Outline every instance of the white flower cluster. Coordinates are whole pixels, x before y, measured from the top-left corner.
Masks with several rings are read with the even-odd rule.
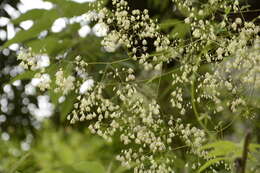
[[[21,61],[20,65],[25,69],[36,70],[37,68],[37,59],[35,55],[35,54],[32,53],[31,49],[21,49],[17,57],[18,60],[22,60]]]
[[[88,127],[92,133],[97,134],[102,137],[108,141],[112,141],[111,137],[116,131],[118,127],[119,129],[118,119],[120,119],[121,115],[121,113],[118,105],[116,105],[108,99],[104,98],[102,91],[103,91],[104,86],[100,85],[98,85],[91,91],[84,93],[84,95],[80,96],[77,97],[77,101],[74,105],[74,109],[75,108],[72,112],[68,117],[68,119],[72,122],[70,123],[74,123],[77,121],[92,121],[92,123],[90,123]]]
[[[75,59],[75,67],[76,65],[75,70],[77,73],[77,77],[78,75],[81,79],[86,80],[88,77],[87,69],[88,65],[88,63],[87,63],[79,56],[78,55]]]
[[[138,68],[143,68],[150,71],[141,72],[140,76],[134,69],[125,65],[121,59],[111,62],[85,62],[83,58],[77,56],[74,64],[76,75],[67,74],[61,67],[55,74],[55,86],[54,91],[67,95],[72,90],[78,95],[74,108],[67,118],[72,123],[85,120],[89,129],[92,133],[100,136],[110,142],[117,136],[124,147],[116,158],[125,166],[129,168],[134,164],[134,173],[169,173],[175,171],[175,147],[181,141],[188,149],[184,149],[189,154],[194,154],[202,158],[207,159],[205,152],[199,149],[206,141],[207,129],[203,122],[204,117],[215,117],[213,115],[229,112],[233,114],[244,115],[248,107],[260,108],[258,102],[250,97],[255,92],[260,92],[260,41],[259,36],[260,28],[251,22],[246,22],[240,18],[230,21],[228,17],[229,10],[238,11],[238,1],[233,2],[221,0],[211,0],[207,3],[195,3],[199,1],[181,0],[174,0],[175,4],[182,9],[188,10],[189,14],[184,21],[191,28],[190,41],[180,39],[171,43],[168,38],[160,33],[158,26],[150,17],[147,10],[130,10],[126,0],[113,0],[112,4],[114,8],[111,14],[108,9],[104,8],[96,12],[89,13],[87,16],[89,21],[96,21],[107,29],[108,33],[103,37],[102,44],[106,51],[113,52],[121,46],[127,49],[128,56],[127,60],[137,61],[141,64]],[[159,94],[160,84],[156,87],[142,84],[148,80],[140,80],[143,76],[148,77],[147,73],[156,74],[163,71],[162,63],[167,64],[173,59],[177,61],[170,84],[169,107],[173,113],[164,115],[163,106],[157,96],[152,95],[154,91]],[[22,60],[22,65],[31,70],[37,70],[37,61],[35,55],[25,51],[20,54],[18,59]],[[46,71],[43,70],[34,76],[41,79],[39,86],[42,91],[50,88],[51,80]],[[185,123],[191,114],[195,117],[203,130]],[[223,16],[218,23],[214,15],[215,10],[223,10]],[[96,65],[104,66],[105,70],[97,71]],[[94,72],[97,77],[93,79],[87,75]],[[248,112],[249,116],[253,117],[253,112]],[[83,85],[88,85],[85,89],[81,89]],[[186,120],[176,119],[181,116]],[[154,82],[156,78],[147,79]],[[193,164],[194,169],[199,165]]]
[[[259,95],[251,96],[255,93],[260,93],[259,81],[260,75],[259,71],[260,63],[260,41],[259,37],[260,31],[260,27],[251,22],[247,22],[240,18],[237,18],[232,21],[224,13],[220,22],[216,23],[213,11],[229,9],[235,12],[238,10],[238,1],[233,2],[220,0],[210,1],[210,3],[197,6],[192,3],[196,1],[180,0],[173,1],[179,6],[189,11],[189,16],[185,19],[185,23],[190,24],[192,36],[194,40],[177,51],[182,55],[180,59],[180,67],[177,73],[172,74],[173,80],[172,85],[174,89],[171,95],[171,101],[172,105],[180,114],[185,115],[192,109],[197,119],[202,127],[207,128],[203,122],[204,118],[216,118],[212,115],[226,115],[227,113],[233,116],[237,115],[249,118],[254,118],[259,108]],[[190,131],[185,129],[179,136],[185,136],[184,133]]]
[[[130,155],[130,156],[126,158],[122,155],[117,158],[122,161],[122,164],[126,166],[136,159],[142,156],[142,152],[147,150],[152,153],[161,152],[165,150],[165,145],[162,140],[160,136],[156,135],[155,131],[160,132],[160,125],[163,121],[159,119],[159,106],[154,103],[150,105],[147,111],[144,106],[144,102],[140,96],[138,96],[137,90],[133,86],[128,85],[121,89],[117,90],[115,94],[115,98],[118,98],[120,102],[116,104],[112,102],[108,99],[105,99],[103,95],[103,90],[104,86],[98,84],[92,92],[88,92],[83,96],[78,96],[78,103],[74,104],[75,109],[69,117],[71,123],[75,123],[77,121],[90,121],[89,128],[92,133],[96,133],[104,138],[109,141],[111,141],[112,137],[116,131],[121,132],[120,139],[124,145],[137,145],[139,149],[135,152],[134,156]],[[123,112],[121,107],[124,107],[125,111]],[[155,120],[154,117],[158,117]],[[139,164],[141,161],[139,159]]]
[[[148,165],[151,172],[172,172],[173,170],[170,165],[174,162],[174,157],[165,155],[166,153],[174,150],[172,143],[176,140],[176,134],[180,134],[181,138],[187,146],[191,147],[191,152],[198,155],[198,147],[200,147],[205,140],[205,135],[203,131],[194,127],[192,128],[188,124],[184,129],[184,125],[179,120],[176,124],[172,119],[168,125],[166,125],[167,123],[160,113],[160,108],[155,100],[150,101],[136,89],[136,85],[130,85],[128,84],[123,87],[113,89],[115,93],[111,100],[104,98],[104,86],[98,84],[94,89],[77,98],[79,102],[75,103],[73,112],[67,118],[73,123],[80,121],[88,121],[89,123],[88,127],[92,133],[98,134],[110,142],[113,136],[118,131],[120,135],[120,140],[126,147],[117,158],[121,162],[123,166],[129,167],[133,163],[138,163],[135,167],[135,172],[146,172]],[[166,159],[168,163],[161,162]]]
[[[33,52],[31,48],[27,49],[21,48],[18,54],[17,59],[21,61],[20,66],[27,70],[33,70],[31,71],[41,70],[48,66],[49,66],[49,57],[47,55],[43,54],[37,54]]]
[[[46,91],[44,90],[50,89],[51,80],[49,74],[45,73],[41,74],[43,73],[36,73],[34,77],[34,78],[39,79],[39,84],[38,82],[37,87],[42,91]]]
[[[113,5],[115,9],[111,11],[113,15],[110,14],[106,8],[102,9],[99,13],[104,15],[99,15],[99,22],[107,25],[110,31],[103,39],[102,44],[107,52],[113,52],[121,45],[128,49],[130,56],[132,56],[134,60],[138,60],[139,63],[144,65],[145,69],[150,69],[159,64],[166,61],[169,61],[169,57],[165,56],[164,52],[168,51],[170,44],[169,39],[165,36],[159,33],[159,28],[150,17],[147,10],[142,11],[136,10],[130,11],[128,5],[127,1],[123,0],[113,0]],[[163,52],[157,56],[150,55],[156,52]]]
[[[71,90],[75,89],[75,83],[74,85],[75,79],[75,77],[70,75],[67,77],[64,76],[64,73],[62,69],[58,69],[60,70],[56,72],[55,77],[56,75],[56,80],[55,82],[57,86],[57,88],[55,88],[55,92],[61,92],[65,95],[69,93]]]
[[[234,44],[234,40],[229,43],[238,48],[235,53],[234,52],[221,63],[215,65],[215,71],[211,74],[207,73],[205,76],[201,76],[202,84],[198,87],[202,90],[207,88],[205,92],[199,96],[200,99],[210,99],[214,101],[217,106],[215,107],[217,108],[215,112],[220,112],[226,110],[230,110],[233,114],[236,113],[243,116],[254,117],[254,113],[252,111],[251,115],[247,115],[246,110],[250,107],[260,108],[256,100],[252,98],[253,91],[257,93],[260,91],[259,84],[260,80],[259,76],[260,58],[259,49],[260,49],[258,36],[254,41],[250,40],[250,42],[252,41],[253,46],[248,47],[248,42],[245,42],[242,47],[241,43]],[[225,102],[222,101],[225,100]]]
[[[259,83],[259,39],[260,27],[251,22],[245,22],[240,18],[236,18],[232,23],[225,14],[219,23],[214,22],[214,16],[209,13],[217,9],[215,7],[209,8],[213,4],[222,9],[232,9],[236,11],[238,3],[220,0],[212,1],[208,4],[207,3],[197,7],[192,1],[180,0],[174,0],[176,4],[188,10],[190,15],[185,20],[186,23],[190,24],[193,36],[196,40],[187,45],[183,48],[182,53],[180,72],[173,74],[173,80],[172,84],[175,89],[172,93],[171,103],[174,108],[180,110],[180,114],[185,114],[186,110],[193,108],[196,113],[196,103],[201,103],[206,100],[210,101],[217,106],[209,107],[204,107],[200,108],[208,114],[212,111],[214,114],[229,110],[233,112],[241,113],[248,108],[250,104],[259,107],[250,99],[244,99],[249,96],[251,91],[257,91],[257,87],[256,83]],[[187,94],[182,87],[183,84],[191,86],[190,96],[191,102],[187,101]],[[198,70],[204,66],[209,66],[214,72],[203,74]],[[211,18],[203,18],[206,12]],[[232,33],[232,37],[226,37],[228,33]],[[245,90],[246,87],[251,89]],[[197,87],[194,87],[195,83]],[[247,94],[242,94],[246,92]]]
[[[182,122],[181,124],[181,119],[177,119],[174,129],[183,140],[184,141],[186,145],[191,147],[191,152],[204,157],[205,155],[205,153],[200,151],[199,150],[203,143],[206,142],[206,136],[204,131],[199,129],[195,127],[191,127],[191,124],[187,124],[185,127]],[[168,122],[171,123],[173,122]]]
[[[34,77],[37,81],[37,82],[36,86],[41,90],[39,91],[44,91],[48,89],[50,89],[51,80],[50,76],[46,71],[46,67],[50,66],[49,65],[49,57],[43,54],[37,54],[33,52],[31,48],[27,49],[22,48],[19,52],[18,55],[17,59],[20,60],[21,60],[20,65],[22,67],[27,70],[29,70],[37,72],[34,76]]]

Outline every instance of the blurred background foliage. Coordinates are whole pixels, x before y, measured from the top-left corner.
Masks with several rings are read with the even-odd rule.
[[[20,143],[16,140],[0,141],[1,150],[0,171],[11,173],[16,172],[29,172],[50,173],[48,172],[57,173],[69,173],[73,172],[77,173],[94,172],[100,173],[111,172],[117,172],[119,173],[124,171],[113,158],[113,152],[115,148],[110,144],[105,143],[101,138],[91,136],[86,130],[79,132],[68,127],[64,129],[55,129],[50,122],[44,122],[43,128],[39,131],[36,132],[37,140],[33,140],[33,136],[29,136],[26,140],[21,142],[21,148],[18,144]],[[33,146],[29,151],[23,151],[29,149],[29,145]]]
[[[108,59],[127,58],[123,50],[119,50],[117,53],[108,53],[102,50],[99,35],[95,33],[95,28],[94,24],[84,21],[82,15],[90,10],[89,2],[80,3],[70,0],[45,0],[51,8],[42,9],[38,8],[25,11],[21,9],[22,0],[1,0],[0,5],[0,83],[1,87],[0,92],[0,172],[15,173],[21,172],[32,173],[36,172],[43,173],[86,173],[114,173],[127,172],[114,159],[120,148],[116,143],[108,144],[98,137],[91,136],[85,128],[83,124],[71,127],[66,119],[66,116],[72,108],[75,97],[72,92],[61,104],[59,100],[60,95],[50,91],[50,98],[47,98],[46,94],[39,91],[34,91],[31,79],[34,74],[26,72],[19,68],[16,58],[16,54],[20,46],[27,48],[31,47],[33,52],[38,53],[45,53],[49,58],[48,60],[50,65],[48,69],[51,71],[61,67],[66,69],[69,74],[73,69],[69,62],[78,55],[91,61],[107,61]],[[189,35],[189,26],[182,21],[186,16],[185,11],[180,11],[172,4],[171,0],[129,0],[130,8],[148,9],[152,17],[158,20],[161,27],[161,31],[169,35],[172,39],[177,38],[181,38],[186,39]],[[167,80],[171,75],[165,75],[160,86],[162,93],[160,98],[162,105],[166,101],[171,89],[163,87],[171,80]],[[259,9],[260,0],[249,0],[244,2],[250,4],[252,10]],[[40,110],[41,108],[50,109],[52,112],[45,112],[43,117],[39,116],[35,110]],[[245,14],[245,19],[250,20],[256,16],[258,12],[253,12]],[[99,69],[104,69],[104,65],[100,65],[100,68],[92,69],[92,75],[98,75]],[[59,58],[66,58],[69,63],[58,64]],[[178,160],[180,171],[185,164],[182,159]],[[111,7],[111,0],[104,0],[104,6]],[[27,28],[21,24],[28,21],[33,24]],[[256,127],[260,127],[259,121],[256,121]],[[260,134],[258,133],[258,143],[260,140]],[[55,106],[49,105],[50,100]],[[133,63],[127,65],[135,67]],[[240,127],[239,123],[235,125]],[[45,100],[44,104],[41,100]]]

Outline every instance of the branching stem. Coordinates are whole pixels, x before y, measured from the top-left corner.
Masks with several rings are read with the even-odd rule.
[[[246,135],[244,143],[244,146],[242,156],[242,162],[241,169],[242,167],[241,172],[241,173],[245,173],[246,169],[246,163],[248,155],[249,150],[249,146],[251,137],[251,132],[248,132]]]

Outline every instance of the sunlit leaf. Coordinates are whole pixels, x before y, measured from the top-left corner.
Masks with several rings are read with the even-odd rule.
[[[205,170],[209,167],[214,164],[216,164],[223,160],[229,160],[227,158],[223,157],[219,158],[212,159],[208,161],[203,165],[201,166],[197,172],[198,173],[200,173]]]
[[[18,24],[23,21],[30,20],[37,20],[41,18],[44,14],[44,13],[48,12],[47,10],[43,9],[33,9],[21,15],[16,19],[15,18],[12,22],[15,24]]]
[[[48,30],[52,25],[53,21],[57,18],[58,18],[58,12],[54,9],[44,13],[44,14],[41,19],[37,20],[37,22],[28,30],[22,30],[17,33],[14,38],[6,42],[3,46],[3,48],[5,48],[14,43],[21,43],[28,40],[37,38],[37,37],[40,33],[40,32],[44,30]]]
[[[67,97],[66,95],[66,98],[64,102],[60,105],[60,109],[61,119],[63,121],[65,120],[67,115],[69,114],[67,113],[70,113],[73,108],[74,103],[76,99],[76,95],[74,93],[70,93]]]
[[[12,83],[17,80],[21,80],[32,79],[34,76],[38,71],[26,71],[22,73],[17,75],[18,76],[13,77],[9,82],[10,83]]]
[[[239,155],[241,152],[242,151],[241,148],[234,143],[229,141],[220,141],[213,143],[202,146],[201,150],[209,150],[207,156],[211,157],[222,156]]]
[[[176,25],[172,31],[170,35],[175,38],[183,38],[189,33],[190,29],[190,25],[184,23],[180,23]]]
[[[77,169],[78,170],[83,171],[85,173],[104,173],[106,172],[105,169],[99,162],[95,161],[85,161],[78,163],[74,165]]]

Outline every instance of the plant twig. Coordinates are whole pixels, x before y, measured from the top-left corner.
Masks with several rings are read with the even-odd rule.
[[[15,173],[19,167],[19,165],[20,167],[22,163],[29,157],[31,153],[29,152],[27,153],[20,158],[14,165],[10,170],[9,172],[11,173]]]
[[[244,143],[244,145],[242,157],[242,172],[240,173],[245,173],[246,167],[246,163],[249,150],[249,146],[251,137],[251,132],[247,132]]]
[[[247,132],[246,136],[245,137],[244,143],[242,156],[241,158],[237,158],[235,161],[235,165],[236,173],[245,173],[246,169],[246,164],[248,156],[249,148],[249,146],[251,138],[251,132]]]

